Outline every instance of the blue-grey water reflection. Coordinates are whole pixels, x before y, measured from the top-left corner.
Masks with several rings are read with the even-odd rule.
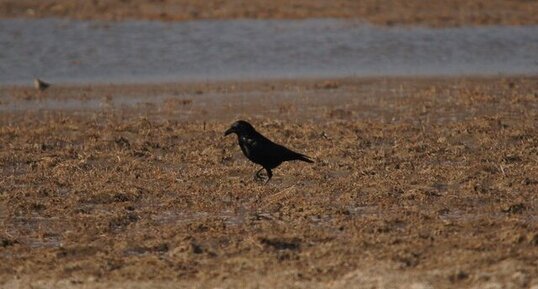
[[[379,27],[357,22],[341,20],[246,20],[200,21],[172,23],[141,21],[113,22],[76,21],[53,19],[31,20],[0,20],[0,83],[29,83],[35,75],[54,82],[102,82],[106,83],[244,79],[400,75],[455,75],[536,74],[538,70],[538,26],[502,27],[469,27],[440,29],[397,27]]]

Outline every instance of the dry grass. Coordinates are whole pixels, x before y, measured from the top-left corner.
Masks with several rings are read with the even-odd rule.
[[[38,104],[52,100],[80,99],[82,103],[95,100],[113,104],[91,108],[6,111],[0,114],[0,210],[0,284],[7,288],[29,285],[46,288],[101,287],[135,288],[214,287],[344,288],[351,287],[434,286],[438,288],[468,288],[495,284],[516,289],[538,284],[538,208],[537,204],[538,178],[538,89],[536,78],[508,79],[390,79],[315,81],[173,85],[139,87],[53,88],[37,98],[26,88],[6,88],[0,91],[3,106],[15,103]],[[232,137],[224,138],[221,133],[238,117],[250,119],[266,135],[312,156],[316,164],[288,163],[276,170],[274,180],[265,186],[251,180],[256,167],[245,160]],[[116,99],[135,93],[147,96],[139,104],[113,105]]]
[[[254,0],[250,1],[224,0],[199,1],[191,0],[132,0],[82,1],[60,0],[0,0],[0,17],[67,17],[81,19],[106,19],[110,20],[141,19],[164,20],[225,19],[247,18],[256,19],[293,19],[334,17],[339,18],[360,18],[375,24],[388,25],[421,25],[442,27],[447,26],[474,25],[538,25],[538,5],[537,1],[519,0],[436,0],[431,1],[413,0],[370,0],[354,1],[338,0],[334,1],[320,0],[280,0],[272,1]]]

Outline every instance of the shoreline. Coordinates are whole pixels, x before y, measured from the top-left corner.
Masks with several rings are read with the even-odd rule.
[[[176,87],[207,86],[209,87],[227,85],[261,86],[269,84],[287,84],[294,83],[304,85],[313,85],[325,82],[339,82],[343,83],[364,82],[387,81],[417,81],[421,82],[434,81],[450,81],[467,80],[476,81],[485,80],[520,79],[525,80],[538,78],[538,74],[489,74],[429,75],[393,75],[381,76],[377,75],[369,76],[317,77],[284,77],[248,79],[219,79],[199,80],[155,81],[147,81],[107,82],[75,82],[61,82],[53,85],[56,87],[64,89],[91,88],[136,87],[146,87],[150,88],[165,87]],[[0,89],[9,90],[33,90],[32,78],[27,83],[5,84],[0,84]]]

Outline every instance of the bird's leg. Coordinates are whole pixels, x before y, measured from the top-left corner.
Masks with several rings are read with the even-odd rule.
[[[261,180],[262,178],[260,174],[261,172],[264,168],[263,167],[257,171],[254,178],[256,180]]]
[[[272,177],[273,174],[272,173],[271,169],[267,168],[265,168],[265,169],[267,173],[268,178],[267,179],[264,184],[267,184]]]

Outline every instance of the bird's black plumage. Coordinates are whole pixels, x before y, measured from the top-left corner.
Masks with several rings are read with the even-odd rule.
[[[293,151],[281,145],[274,143],[255,130],[251,124],[243,120],[239,120],[232,124],[232,126],[225,132],[225,136],[232,133],[237,134],[240,148],[246,157],[251,161],[262,166],[262,168],[256,173],[256,177],[260,179],[260,172],[264,169],[266,170],[268,177],[267,182],[272,178],[272,170],[285,161],[289,161],[298,160],[313,163],[313,162],[308,156]]]

